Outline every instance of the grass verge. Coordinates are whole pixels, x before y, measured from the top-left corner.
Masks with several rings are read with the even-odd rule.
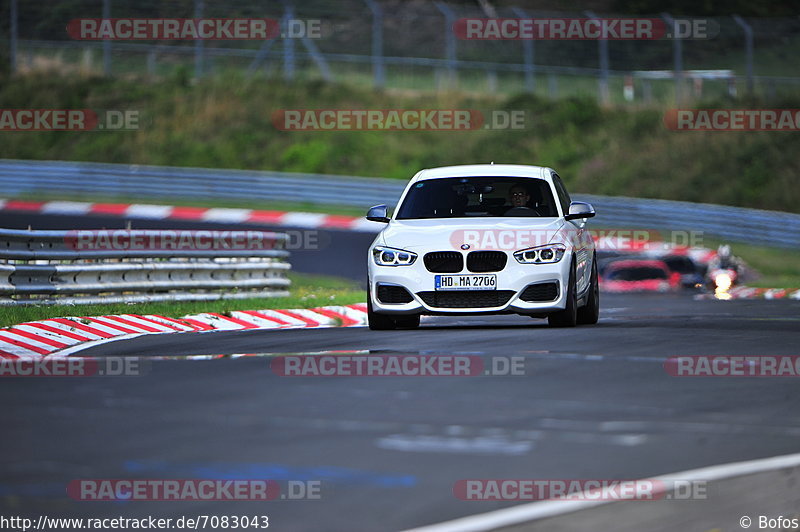
[[[163,302],[128,304],[72,305],[35,305],[20,307],[10,307],[0,306],[0,327],[7,327],[25,322],[58,317],[81,316],[95,316],[115,314],[156,314],[176,318],[195,313],[210,312],[225,314],[235,310],[248,310],[302,308],[311,308],[330,305],[346,305],[365,301],[365,292],[359,288],[357,283],[339,278],[290,273],[292,295],[288,297],[274,298],[259,298],[236,300],[185,302]]]

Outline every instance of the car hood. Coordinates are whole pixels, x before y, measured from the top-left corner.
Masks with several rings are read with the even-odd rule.
[[[530,242],[530,245],[522,245],[516,249],[546,244],[555,241],[562,241],[562,232],[565,222],[562,218],[461,218],[449,219],[393,220],[381,233],[379,239],[383,245],[405,249],[412,251],[458,249],[464,241],[465,232],[469,232],[468,241],[473,243],[470,249],[509,249],[516,246],[496,247],[492,245],[492,241],[507,242]]]

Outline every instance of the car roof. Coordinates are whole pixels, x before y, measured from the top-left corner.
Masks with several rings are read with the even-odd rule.
[[[449,166],[425,169],[419,172],[412,180],[413,182],[430,179],[453,177],[494,176],[507,177],[524,177],[544,179],[549,179],[551,169],[546,167],[537,166],[506,164],[476,164],[472,165],[463,165]]]

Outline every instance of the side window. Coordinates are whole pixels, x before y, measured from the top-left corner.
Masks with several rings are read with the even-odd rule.
[[[566,215],[568,212],[571,201],[570,197],[565,188],[559,176],[556,173],[552,174],[553,179],[561,206],[563,214]]]

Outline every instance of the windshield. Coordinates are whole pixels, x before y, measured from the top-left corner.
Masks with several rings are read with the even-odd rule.
[[[611,271],[608,275],[608,280],[623,281],[639,281],[657,279],[667,279],[667,274],[663,269],[652,267],[634,267],[630,268],[622,268]]]
[[[694,273],[696,269],[694,264],[690,258],[686,257],[668,257],[663,259],[671,271],[678,272],[682,274],[687,274]]]
[[[466,217],[557,217],[558,213],[549,183],[543,179],[535,178],[505,177],[460,177],[424,180],[417,183],[410,189],[398,211],[397,219],[455,218]]]

